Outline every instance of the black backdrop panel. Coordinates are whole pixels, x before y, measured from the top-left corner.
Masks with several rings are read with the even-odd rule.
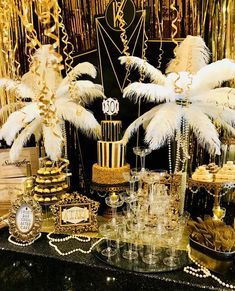
[[[97,161],[97,140],[89,139],[79,131],[78,133],[85,172],[85,176],[88,187],[91,176],[92,165]],[[118,116],[114,119],[120,119],[123,123],[123,130],[125,130],[129,124],[135,120],[138,116],[138,105],[127,99],[115,95],[115,88],[112,89],[114,93],[111,97],[117,97],[120,103],[120,110]],[[168,157],[167,146],[159,150],[154,151],[148,156],[146,158],[146,167],[150,169],[168,169]],[[69,155],[73,174],[72,183],[72,190],[79,190],[78,183],[78,164],[76,156],[80,153],[74,151],[74,140],[70,137],[74,135],[73,131],[68,131]],[[101,83],[99,67],[98,54],[97,49],[77,56],[75,59],[75,64],[86,61],[90,62],[96,66],[98,71],[97,78],[93,81],[96,83]],[[156,67],[158,64],[158,59],[160,42],[152,40],[148,42],[147,57],[148,61]],[[170,41],[163,41],[163,51],[164,51],[161,70],[164,71],[166,65],[173,56],[173,52],[174,44]],[[131,167],[135,167],[135,156],[132,149],[136,144],[137,140],[136,133],[130,140],[127,146],[127,162],[131,164]],[[87,108],[92,111],[99,122],[105,117],[102,111],[102,100],[98,99]],[[155,105],[151,103],[143,103],[141,105],[141,114],[152,108]],[[139,76],[137,72],[131,71],[131,81],[138,80]],[[143,144],[144,136],[144,132],[141,127],[140,132],[139,144]],[[108,78],[110,76],[104,76]]]

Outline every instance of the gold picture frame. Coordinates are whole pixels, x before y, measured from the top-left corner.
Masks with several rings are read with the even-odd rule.
[[[90,199],[83,195],[76,193],[72,193],[74,194],[69,194],[62,200],[50,207],[54,216],[55,224],[55,233],[72,233],[72,234],[84,232],[93,232],[98,231],[97,213],[99,206],[99,202]]]
[[[11,207],[9,216],[8,220],[9,226],[9,230],[10,234],[14,237],[16,241],[25,243],[29,243],[33,241],[37,237],[41,231],[43,218],[42,217],[42,210],[40,205],[30,196],[21,196],[14,201]]]

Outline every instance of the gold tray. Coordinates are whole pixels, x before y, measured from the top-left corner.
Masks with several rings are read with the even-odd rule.
[[[205,246],[197,242],[191,238],[190,239],[191,255],[193,259],[194,259],[201,265],[205,267],[214,272],[222,274],[230,272],[235,266],[234,264],[235,260],[235,251],[233,252],[222,252],[216,251]]]

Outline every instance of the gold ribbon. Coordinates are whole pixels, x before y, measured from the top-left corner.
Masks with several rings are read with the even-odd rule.
[[[119,13],[118,12],[117,18],[119,22],[119,27],[121,31],[120,38],[123,44],[123,53],[127,58],[125,65],[126,71],[126,81],[129,83],[131,83],[130,78],[129,80],[130,70],[130,61],[128,57],[130,56],[128,42],[128,38],[127,36],[125,27],[126,23],[124,19],[124,13],[122,9],[123,5],[122,2],[126,0],[123,0],[117,4]]]

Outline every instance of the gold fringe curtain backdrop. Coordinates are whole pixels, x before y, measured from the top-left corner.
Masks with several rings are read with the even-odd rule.
[[[70,36],[70,40],[73,44],[75,48],[75,51],[85,51],[93,48],[96,46],[95,41],[95,16],[104,14],[106,8],[110,0],[64,0],[62,3],[62,11],[66,29],[71,32]],[[173,1],[171,0],[133,0],[133,1],[138,9],[148,9],[150,18],[149,21],[149,27],[147,27],[147,33],[149,38],[171,38],[171,22],[175,17],[175,13],[169,8]],[[192,23],[192,14],[194,13],[196,0],[179,0],[174,2],[179,14],[177,25],[178,31],[176,37],[184,37],[189,34],[195,34],[197,30],[196,23],[196,18]]]
[[[196,1],[195,5],[197,24],[197,34],[202,36],[211,50],[212,54],[212,61],[219,60],[223,58],[227,58],[235,60],[235,43],[234,39],[235,31],[235,4],[234,0],[206,0],[202,1]],[[231,87],[235,87],[235,81],[229,82]]]
[[[234,40],[235,30],[235,4],[234,0],[218,0],[214,1],[210,0],[203,1],[197,1],[202,3],[201,5],[197,4],[198,15],[197,16],[197,33],[203,37],[207,42],[212,51],[212,57],[214,61],[221,59],[225,57],[235,59],[235,44]]]
[[[44,33],[43,20],[43,16],[37,18],[37,12],[44,14],[43,7],[51,7],[50,21],[55,22],[52,15],[57,15],[58,5],[61,5],[64,25],[69,34],[69,40],[74,45],[75,53],[92,49],[96,46],[95,25],[95,16],[103,14],[110,0],[55,0],[51,1],[43,0],[11,0],[13,1],[2,0],[0,4],[0,25],[1,29],[0,34],[0,44],[3,49],[0,53],[1,63],[1,74],[3,77],[2,70],[11,71],[11,77],[17,78],[19,73],[19,61],[21,65],[20,72],[26,72],[28,68],[28,63],[25,56],[25,47],[26,39],[32,39],[32,34],[37,33],[37,39],[42,43],[47,43],[51,40],[50,35]],[[149,26],[146,27],[148,37],[152,39],[170,38],[172,31],[171,23],[175,17],[175,13],[170,7],[173,1],[178,12],[177,31],[176,38],[180,37],[184,37],[189,34],[195,35],[199,34],[202,35],[212,50],[213,60],[219,59],[223,57],[235,58],[234,53],[234,48],[233,35],[235,31],[235,11],[234,0],[133,0],[138,10],[144,7],[149,13]],[[28,17],[24,20],[35,30],[30,32],[26,30],[14,7],[17,7],[21,14]],[[58,24],[52,33],[58,35],[61,40],[62,35]],[[3,43],[3,37],[9,40]]]
[[[0,3],[0,65],[0,78],[10,78],[14,80],[18,80],[20,73],[20,60],[22,57],[22,49],[24,52],[24,47],[21,47],[19,40],[22,36],[22,26],[18,18],[14,5],[6,0],[2,0]],[[0,87],[0,111],[3,106],[5,109],[1,115],[0,124],[6,121],[9,114],[16,109],[19,105],[16,101],[18,100],[16,92],[13,90],[6,92],[4,88]]]
[[[110,0],[55,0],[51,1],[47,0],[1,0],[0,5],[0,59],[1,63],[0,74],[1,77],[7,76],[13,79],[17,79],[28,70],[28,62],[26,54],[30,55],[38,44],[37,41],[42,44],[52,42],[62,51],[61,44],[58,40],[53,39],[53,35],[58,37],[61,42],[63,34],[62,31],[61,18],[59,21],[59,4],[62,9],[61,13],[64,21],[64,27],[69,33],[69,38],[65,41],[71,51],[72,47],[69,42],[70,40],[73,45],[76,53],[92,49],[96,46],[95,25],[95,16],[103,14]],[[148,37],[153,39],[170,38],[172,31],[171,24],[175,17],[175,13],[170,7],[173,1],[178,12],[178,19],[176,23],[177,29],[177,33],[176,38],[180,37],[184,37],[188,34],[196,35],[199,34],[204,38],[212,51],[213,61],[225,57],[235,59],[235,53],[233,36],[235,32],[235,9],[234,0],[133,0],[137,9],[146,8],[149,13],[149,26],[146,27]],[[71,59],[71,54],[66,55],[64,50],[67,60]],[[23,17],[18,17],[19,13]],[[46,11],[50,11],[49,15]]]

